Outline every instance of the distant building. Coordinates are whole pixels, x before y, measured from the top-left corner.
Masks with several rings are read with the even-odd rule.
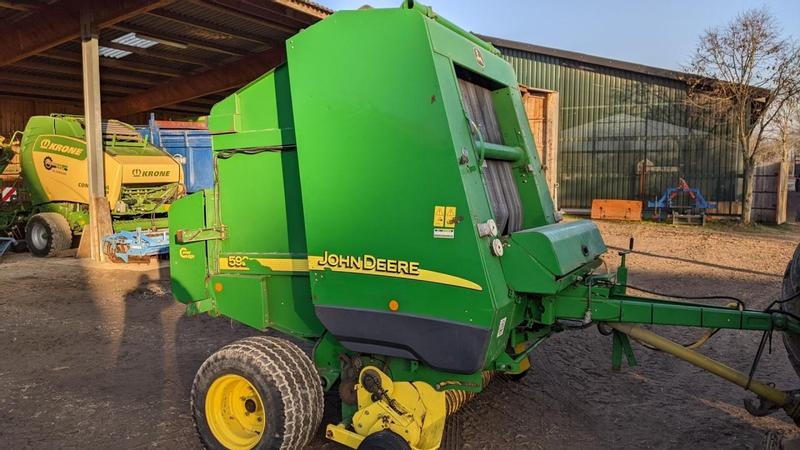
[[[547,90],[557,92],[557,117],[544,118],[552,123],[557,122],[558,138],[555,160],[557,167],[555,177],[558,206],[567,210],[588,210],[594,198],[652,200],[683,178],[693,187],[699,187],[707,199],[719,203],[716,214],[740,214],[742,193],[742,166],[735,140],[735,128],[730,121],[722,120],[708,112],[687,104],[690,74],[489,37],[481,36],[497,47],[516,70],[519,82],[532,88],[531,93]]]

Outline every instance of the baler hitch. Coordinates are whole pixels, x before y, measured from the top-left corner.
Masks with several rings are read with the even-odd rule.
[[[752,375],[745,374],[689,348],[643,328],[639,326],[625,323],[606,323],[609,327],[632,338],[637,341],[684,360],[700,368],[751,391],[757,395],[757,403],[750,399],[745,399],[744,404],[746,411],[755,416],[765,416],[781,408],[794,420],[796,424],[800,425],[800,390],[782,391],[770,384],[766,384],[752,378]]]

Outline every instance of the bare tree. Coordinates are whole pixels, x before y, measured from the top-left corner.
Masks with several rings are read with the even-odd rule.
[[[763,149],[762,145],[771,126],[786,104],[800,95],[800,47],[796,40],[782,35],[776,19],[766,8],[749,10],[740,14],[730,23],[723,27],[710,29],[701,36],[695,53],[687,70],[699,75],[692,83],[690,98],[695,105],[710,109],[733,122],[736,129],[737,146],[740,151],[744,172],[744,194],[741,221],[748,225],[751,220],[755,168]]]
[[[780,159],[783,162],[794,164],[794,159],[798,146],[800,146],[800,95],[785,103],[774,119],[774,127],[773,139],[778,146]]]

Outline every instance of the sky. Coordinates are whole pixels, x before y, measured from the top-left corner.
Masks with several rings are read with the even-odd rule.
[[[506,39],[674,70],[684,69],[696,47],[699,36],[707,29],[728,23],[741,11],[765,6],[776,16],[785,34],[800,39],[800,0],[574,0],[482,0],[426,0],[424,4],[432,6],[437,13],[469,31]],[[356,9],[366,3],[374,7],[397,7],[401,0],[316,0],[331,9]]]

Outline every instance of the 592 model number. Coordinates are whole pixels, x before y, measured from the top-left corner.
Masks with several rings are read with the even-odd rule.
[[[232,255],[227,257],[227,263],[228,267],[235,268],[239,268],[246,267],[246,261],[249,260],[249,257],[245,256]]]

